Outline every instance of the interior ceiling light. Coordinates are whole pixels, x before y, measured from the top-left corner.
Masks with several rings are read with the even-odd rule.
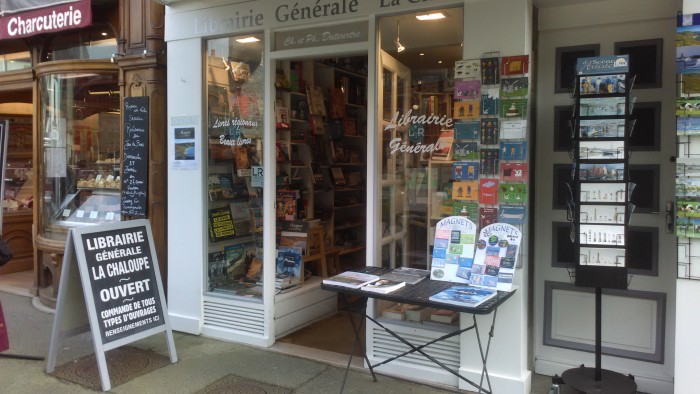
[[[257,42],[261,40],[255,37],[251,36],[249,37],[238,39],[236,39],[237,42],[242,43],[248,43]]]
[[[397,21],[397,35],[395,43],[396,43],[397,48],[397,52],[399,53],[403,52],[406,48],[400,43],[400,27],[398,19]]]
[[[429,20],[433,20],[442,19],[446,17],[442,12],[435,12],[435,13],[416,15],[417,19],[422,21]]]
[[[422,52],[418,54],[421,56],[423,56],[426,55]]]

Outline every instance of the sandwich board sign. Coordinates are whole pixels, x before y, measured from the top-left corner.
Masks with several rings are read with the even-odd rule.
[[[149,221],[141,219],[111,224],[70,229],[65,246],[56,310],[47,360],[46,373],[52,373],[55,367],[59,339],[67,338],[87,330],[91,330],[102,388],[105,392],[111,388],[105,355],[107,351],[165,331],[171,363],[177,362],[177,358]]]

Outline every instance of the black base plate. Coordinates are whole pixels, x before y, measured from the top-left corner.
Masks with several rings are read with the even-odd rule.
[[[564,372],[561,377],[565,385],[585,393],[598,394],[598,393],[615,394],[635,394],[637,386],[632,377],[608,370],[601,370],[601,381],[595,381],[595,368],[582,367],[570,369]]]

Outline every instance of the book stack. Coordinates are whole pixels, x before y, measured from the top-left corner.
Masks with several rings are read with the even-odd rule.
[[[458,313],[454,311],[450,310],[443,309],[439,309],[431,313],[430,318],[431,321],[447,324],[453,323],[458,317]]]
[[[323,280],[323,283],[329,285],[346,287],[353,288],[357,289],[371,282],[378,280],[379,276],[370,274],[350,271],[347,271],[329,278]]]
[[[393,306],[382,311],[382,316],[389,319],[400,320],[405,320],[407,310],[414,310],[420,308],[420,307],[416,305],[404,304],[400,303]]]
[[[405,312],[405,317],[407,321],[422,322],[428,320],[433,313],[436,312],[436,308],[424,307],[420,307],[415,309],[407,309]]]

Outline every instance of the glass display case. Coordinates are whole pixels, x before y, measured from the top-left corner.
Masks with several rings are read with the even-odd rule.
[[[40,134],[43,144],[41,152],[40,182],[38,183],[41,209],[41,235],[48,239],[63,240],[69,227],[109,223],[121,220],[120,207],[120,101],[117,73],[68,73],[47,75],[40,78],[41,113]]]

